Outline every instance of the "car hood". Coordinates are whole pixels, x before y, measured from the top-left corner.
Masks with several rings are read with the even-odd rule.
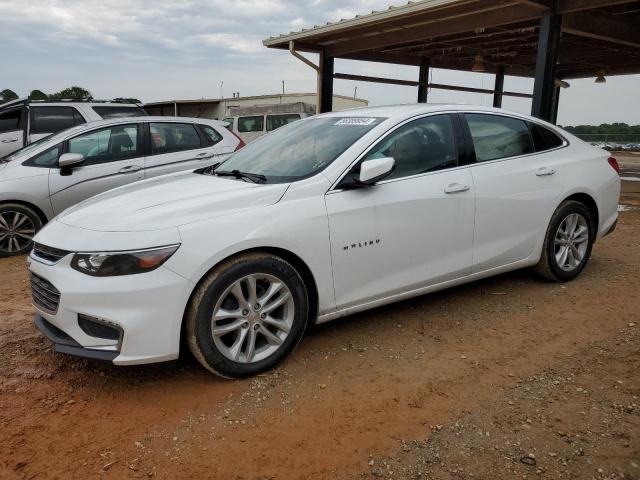
[[[157,230],[174,227],[222,215],[230,214],[244,209],[270,205],[278,202],[290,184],[255,184],[233,179],[187,172],[159,177],[118,188],[96,196],[64,211],[55,220],[70,226],[99,231],[112,232]]]

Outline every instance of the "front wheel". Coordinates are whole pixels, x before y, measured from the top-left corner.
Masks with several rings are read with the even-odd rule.
[[[566,201],[560,205],[552,217],[545,239],[541,258],[535,270],[545,278],[553,281],[562,282],[574,279],[585,267],[590,257],[595,234],[595,228],[590,211],[585,205],[577,201]]]
[[[300,340],[306,327],[308,315],[308,302],[306,289],[300,276],[293,266],[278,256],[265,253],[250,253],[233,258],[217,267],[204,278],[194,293],[186,317],[186,334],[190,349],[198,361],[211,372],[227,378],[242,378],[268,370],[280,362],[293,350]]]
[[[34,235],[42,228],[42,222],[39,216],[32,209],[20,204],[7,203],[0,205],[0,257],[23,254],[27,252],[31,249]]]

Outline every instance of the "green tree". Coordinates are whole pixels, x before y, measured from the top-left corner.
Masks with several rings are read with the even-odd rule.
[[[40,90],[35,89],[30,92],[28,99],[31,100],[47,100],[49,96]]]
[[[0,92],[0,103],[5,103],[19,98],[17,94],[13,91],[9,89],[5,89]]]
[[[92,100],[93,98],[91,92],[81,87],[77,86],[71,86],[53,94],[49,95],[49,100],[60,100],[64,99],[79,100]]]

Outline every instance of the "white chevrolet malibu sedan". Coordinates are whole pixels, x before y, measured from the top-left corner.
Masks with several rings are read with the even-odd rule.
[[[192,171],[155,178],[104,193],[64,211],[37,234],[29,262],[37,327],[54,342],[56,351],[129,365],[177,359],[182,337],[203,366],[214,373],[233,378],[250,376],[273,367],[294,349],[309,323],[319,323],[371,308],[519,268],[534,266],[546,279],[563,282],[575,278],[587,264],[593,243],[615,229],[620,185],[616,160],[557,127],[530,117],[482,107],[410,105],[337,112],[304,119],[277,130],[244,148],[222,163]]]

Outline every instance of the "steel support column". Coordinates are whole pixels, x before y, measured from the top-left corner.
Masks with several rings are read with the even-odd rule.
[[[499,66],[495,76],[495,81],[493,101],[493,108],[502,108],[502,102],[504,87],[504,78],[505,70],[504,66]]]
[[[320,54],[319,71],[319,84],[318,93],[320,97],[319,101],[320,109],[320,113],[332,112],[333,94],[334,70],[334,57],[327,56],[324,52]]]
[[[534,89],[532,107],[532,115],[547,121],[552,121],[554,105],[555,74],[557,61],[562,19],[561,15],[549,12],[545,12],[542,17],[540,24],[540,30],[537,49],[536,65]]]
[[[554,124],[558,123],[557,122],[558,109],[559,105],[559,100],[561,88],[557,85],[554,89],[554,91],[552,113],[551,117],[549,121]]]
[[[421,62],[419,69],[419,77],[418,94],[417,103],[427,103],[428,91],[428,82],[429,78],[430,60],[427,58],[423,58]]]

